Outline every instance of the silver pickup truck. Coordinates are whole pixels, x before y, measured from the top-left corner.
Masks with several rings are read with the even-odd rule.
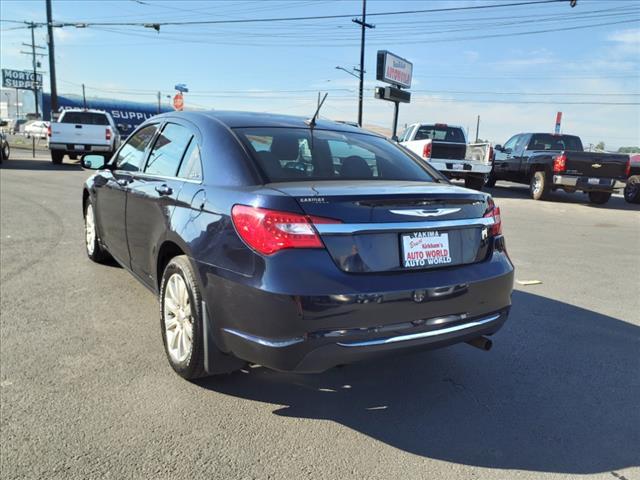
[[[100,110],[80,109],[70,109],[63,111],[57,122],[51,124],[48,136],[48,141],[52,162],[56,164],[62,163],[64,156],[68,154],[71,159],[75,159],[79,156],[88,153],[99,153],[108,158],[120,145],[120,135],[113,119],[109,113]]]
[[[489,143],[468,144],[463,127],[438,123],[433,124],[410,124],[400,138],[400,144],[413,152],[449,178],[464,179],[466,188],[481,190],[488,175],[491,171],[491,147]]]

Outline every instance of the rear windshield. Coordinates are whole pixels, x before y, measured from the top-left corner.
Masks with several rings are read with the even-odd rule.
[[[235,131],[269,181],[274,182],[313,180],[379,180],[432,181],[439,177],[437,173],[432,174],[429,167],[421,163],[390,142],[382,138],[364,134],[317,130],[302,128],[242,128]]]
[[[109,125],[107,118],[105,114],[90,112],[67,112],[62,116],[61,123],[81,124],[88,125]]]
[[[583,151],[583,147],[580,138],[576,136],[570,135],[535,134],[533,134],[528,146],[527,150],[558,150]]]
[[[439,125],[423,125],[419,127],[414,137],[414,140],[420,140],[431,139],[435,141],[442,141],[460,143],[465,143],[465,138],[462,129],[458,127],[452,127],[444,125]]]

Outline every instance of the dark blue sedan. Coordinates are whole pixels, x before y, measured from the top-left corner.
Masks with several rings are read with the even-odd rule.
[[[488,350],[491,343],[485,336],[497,332],[508,317],[513,281],[513,266],[505,249],[499,210],[489,195],[455,186],[407,150],[379,136],[345,124],[278,115],[230,112],[187,112],[158,115],[143,123],[108,161],[97,155],[85,155],[82,165],[98,171],[84,184],[83,195],[87,255],[97,263],[113,258],[160,298],[161,312],[160,326],[169,363],[184,378],[231,372],[248,361],[282,371],[319,372],[337,365],[398,351],[439,347],[464,341]]]

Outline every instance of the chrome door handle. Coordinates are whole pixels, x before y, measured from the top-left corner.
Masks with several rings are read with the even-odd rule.
[[[164,196],[171,195],[173,192],[172,188],[164,184],[160,186],[156,186],[155,189],[161,196]]]
[[[125,178],[121,178],[116,180],[116,183],[121,186],[127,186],[130,182],[132,180]]]

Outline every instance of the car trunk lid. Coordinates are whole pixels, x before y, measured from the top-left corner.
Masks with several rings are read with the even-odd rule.
[[[481,260],[486,255],[487,239],[485,212],[488,208],[487,195],[447,184],[397,181],[329,181],[325,182],[293,182],[270,184],[270,187],[294,197],[306,215],[335,219],[341,222],[315,225],[335,264],[344,271],[358,273],[441,267],[471,263]],[[419,258],[421,250],[434,258]],[[413,265],[408,260],[424,260]]]

